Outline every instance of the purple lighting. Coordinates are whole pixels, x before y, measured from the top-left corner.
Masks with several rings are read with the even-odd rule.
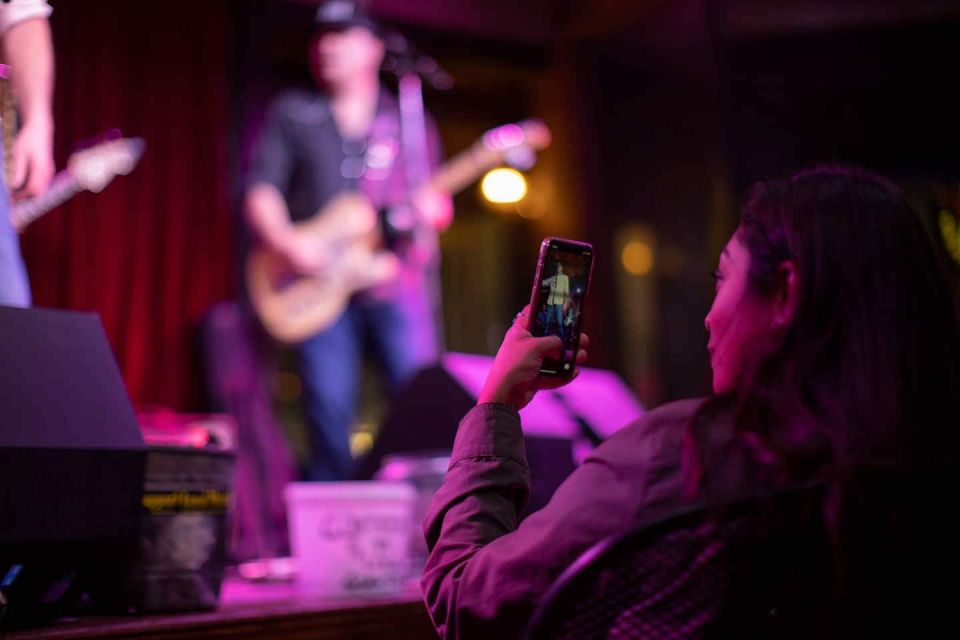
[[[487,148],[494,149],[508,149],[523,144],[526,136],[522,127],[516,124],[507,124],[491,130],[484,134],[484,144]]]
[[[586,421],[601,437],[606,438],[644,414],[644,409],[620,377],[612,371],[588,368],[582,368],[576,380],[558,391],[540,391],[528,406],[520,412],[525,433],[536,436],[571,438],[578,436],[580,427],[576,420],[575,415]],[[447,353],[442,361],[474,398],[478,396],[493,360],[489,356],[461,353]]]

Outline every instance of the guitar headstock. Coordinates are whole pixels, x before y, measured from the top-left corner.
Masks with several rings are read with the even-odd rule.
[[[520,169],[528,169],[534,165],[536,160],[536,152],[549,146],[551,139],[549,128],[541,120],[530,119],[521,122],[503,125],[497,127],[486,132],[482,138],[482,144],[487,150],[492,151],[501,157],[507,164]]]
[[[145,142],[141,137],[110,140],[73,153],[68,160],[68,170],[80,188],[99,193],[115,176],[128,174],[137,164],[145,149]]]
[[[527,145],[538,151],[542,150],[548,147],[552,141],[551,132],[545,123],[538,119],[529,119],[520,123],[521,128],[523,129]]]
[[[482,138],[484,146],[493,151],[506,152],[514,148],[524,146],[536,151],[546,148],[551,143],[551,134],[549,129],[543,121],[536,119],[529,119],[521,122],[502,125],[487,131]]]

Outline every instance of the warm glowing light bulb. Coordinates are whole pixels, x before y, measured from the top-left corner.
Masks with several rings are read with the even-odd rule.
[[[515,169],[507,168],[498,168],[488,172],[484,177],[481,183],[481,191],[487,200],[494,203],[516,203],[523,199],[527,192],[527,185],[524,176]]]
[[[626,244],[623,249],[621,256],[622,265],[627,272],[634,275],[640,276],[648,274],[652,269],[654,260],[652,251],[648,244],[637,239]]]
[[[349,440],[351,453],[354,457],[358,457],[370,451],[373,445],[373,437],[371,432],[362,430],[352,433]]]

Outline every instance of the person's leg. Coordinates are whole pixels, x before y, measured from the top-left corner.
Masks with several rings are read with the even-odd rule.
[[[353,463],[349,445],[350,430],[355,416],[359,385],[361,351],[355,312],[352,306],[328,329],[302,344],[299,351],[304,393],[304,407],[311,439],[312,453],[305,477],[312,481],[329,481],[344,480],[349,476]]]
[[[10,221],[10,205],[6,191],[0,187],[0,305],[23,307],[30,307],[32,302],[27,273],[21,255],[19,245],[19,238]]]
[[[546,333],[549,335],[556,335],[562,338],[563,334],[563,328],[562,305],[551,305],[549,309],[549,314],[551,329]]]
[[[434,318],[428,298],[422,291],[414,290],[397,299],[389,301],[370,301],[364,305],[363,310],[373,354],[383,371],[390,393],[394,392],[420,369],[435,363],[439,358],[439,348]]]

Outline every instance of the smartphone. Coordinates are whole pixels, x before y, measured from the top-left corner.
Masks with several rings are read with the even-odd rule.
[[[541,244],[531,298],[528,330],[535,336],[558,335],[563,341],[563,350],[560,359],[544,359],[539,373],[546,376],[569,377],[574,373],[579,345],[582,307],[588,292],[593,266],[594,252],[591,244],[557,237],[547,237]]]

